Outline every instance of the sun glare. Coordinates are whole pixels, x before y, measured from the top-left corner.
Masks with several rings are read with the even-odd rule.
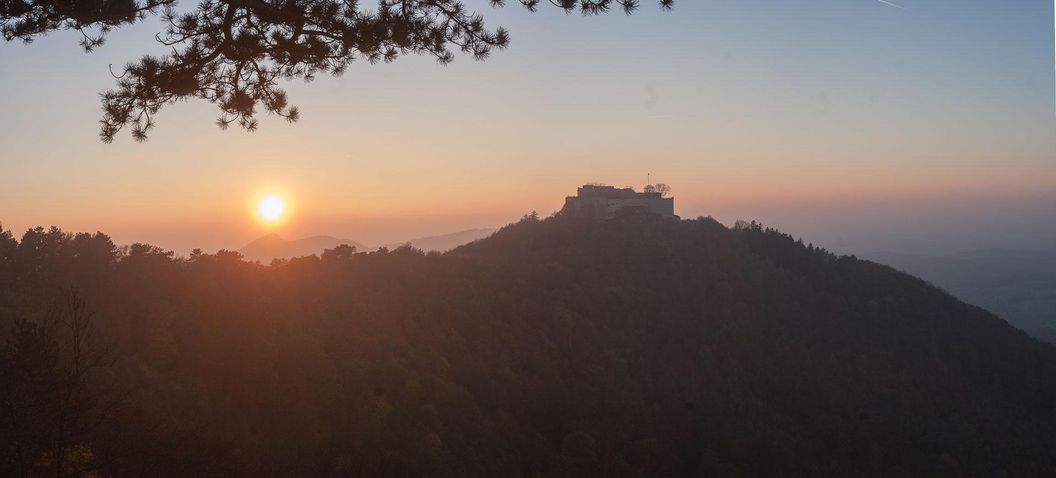
[[[286,206],[284,201],[281,197],[272,195],[262,198],[258,205],[257,211],[261,219],[267,222],[272,223],[276,222],[283,218],[286,211]]]

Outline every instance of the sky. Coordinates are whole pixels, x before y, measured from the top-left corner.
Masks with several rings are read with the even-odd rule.
[[[114,84],[108,68],[163,50],[152,39],[161,26],[157,17],[112,33],[106,45],[89,55],[78,49],[76,32],[56,33],[30,44],[0,43],[0,222],[18,235],[28,227],[55,225],[70,231],[104,231],[120,243],[147,242],[175,250],[236,248],[270,231],[291,238],[328,234],[376,245],[470,228],[502,226],[533,210],[545,215],[557,210],[578,185],[591,181],[640,188],[651,177],[672,187],[677,215],[684,217],[712,216],[729,225],[736,219],[755,219],[839,252],[874,250],[924,252],[982,248],[1040,248],[1056,244],[1056,106],[1054,68],[1053,2],[1046,0],[682,0],[665,13],[646,0],[637,14],[585,17],[543,7],[533,15],[514,4],[496,10],[481,2],[469,2],[493,25],[510,29],[513,43],[482,63],[463,56],[447,67],[423,57],[404,57],[391,64],[355,63],[344,75],[284,85],[303,116],[295,125],[263,114],[259,132],[216,128],[217,107],[195,100],[163,108],[149,142],[136,144],[126,133],[108,145],[98,141],[99,93]],[[251,215],[252,201],[267,193],[279,193],[289,202],[289,219],[279,226],[263,226]]]

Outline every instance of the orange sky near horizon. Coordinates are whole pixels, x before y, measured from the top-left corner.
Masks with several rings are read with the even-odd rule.
[[[560,209],[565,195],[573,195],[578,184],[588,181],[557,177],[548,181],[537,178],[523,183],[488,183],[485,188],[430,188],[420,185],[413,195],[404,193],[400,187],[384,188],[325,186],[310,182],[262,180],[209,197],[198,197],[196,202],[146,200],[133,205],[122,204],[123,193],[110,198],[83,198],[85,206],[115,211],[102,220],[63,210],[61,205],[29,215],[7,214],[2,225],[17,234],[34,225],[57,225],[69,231],[104,231],[121,243],[148,242],[183,253],[197,246],[209,251],[221,248],[235,249],[258,236],[274,232],[290,239],[325,234],[376,245],[474,228],[502,226],[533,210],[545,215]],[[813,211],[837,211],[834,216],[857,214],[881,205],[905,208],[909,217],[915,207],[1010,202],[1035,198],[1056,204],[1056,195],[1047,185],[1047,177],[1003,178],[1016,189],[1001,187],[999,178],[989,177],[991,189],[979,188],[971,178],[946,177],[943,181],[919,180],[903,176],[887,177],[874,173],[863,173],[855,184],[848,182],[844,172],[837,188],[823,173],[812,179],[817,185],[808,189],[800,189],[810,180],[791,177],[738,178],[730,174],[712,176],[713,180],[673,181],[656,174],[654,179],[673,185],[677,213],[684,217],[711,216],[729,224],[736,219],[758,219],[770,215],[808,214]],[[275,225],[260,222],[254,210],[263,193],[279,194],[288,204],[287,218]],[[619,181],[590,176],[589,181],[601,181],[620,186],[635,185],[630,176]],[[1037,187],[1025,188],[1021,184],[1035,182]]]

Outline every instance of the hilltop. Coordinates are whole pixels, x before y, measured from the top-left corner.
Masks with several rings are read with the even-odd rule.
[[[124,355],[90,387],[95,404],[118,392],[129,395],[101,428],[86,427],[79,445],[106,475],[379,476],[1042,476],[1056,474],[1056,349],[908,274],[851,256],[837,256],[756,224],[732,230],[708,218],[679,220],[628,214],[608,221],[528,217],[485,238],[441,254],[426,254],[408,247],[360,254],[343,247],[262,267],[225,252],[180,259],[146,246],[107,255],[104,238],[77,239],[45,234],[0,246],[0,263],[17,264],[0,278],[1,318],[43,317],[54,300],[45,285],[81,283],[105,337],[119,338]],[[21,386],[3,388],[4,401],[45,413],[47,405]],[[29,423],[11,433],[49,433]],[[16,361],[6,360],[7,377],[19,377]]]

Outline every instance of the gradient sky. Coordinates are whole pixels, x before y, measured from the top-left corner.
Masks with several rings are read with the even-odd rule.
[[[124,134],[109,146],[97,140],[98,93],[114,84],[107,68],[159,50],[152,35],[161,28],[158,18],[115,32],[104,47],[89,55],[78,50],[76,32],[57,33],[28,45],[0,44],[0,223],[19,234],[32,225],[57,225],[67,230],[107,231],[120,243],[143,241],[178,250],[236,248],[267,231],[248,214],[252,198],[268,190],[282,191],[292,203],[293,215],[277,232],[291,238],[324,233],[376,244],[469,228],[501,226],[532,210],[555,212],[578,185],[588,181],[642,187],[647,174],[673,187],[678,215],[711,215],[727,223],[739,218],[756,219],[839,251],[878,249],[917,251],[988,247],[1038,248],[1056,242],[1056,106],[1054,95],[1053,6],[1052,0],[900,0],[901,9],[876,0],[681,0],[673,12],[661,12],[648,0],[638,14],[586,18],[543,7],[534,15],[512,5],[498,10],[480,6],[492,26],[507,26],[513,43],[484,63],[461,57],[445,68],[426,58],[405,57],[391,64],[356,63],[343,77],[287,84],[292,103],[302,108],[302,120],[292,125],[264,115],[258,133],[217,129],[214,106],[197,100],[164,108],[149,142],[137,144]]]

